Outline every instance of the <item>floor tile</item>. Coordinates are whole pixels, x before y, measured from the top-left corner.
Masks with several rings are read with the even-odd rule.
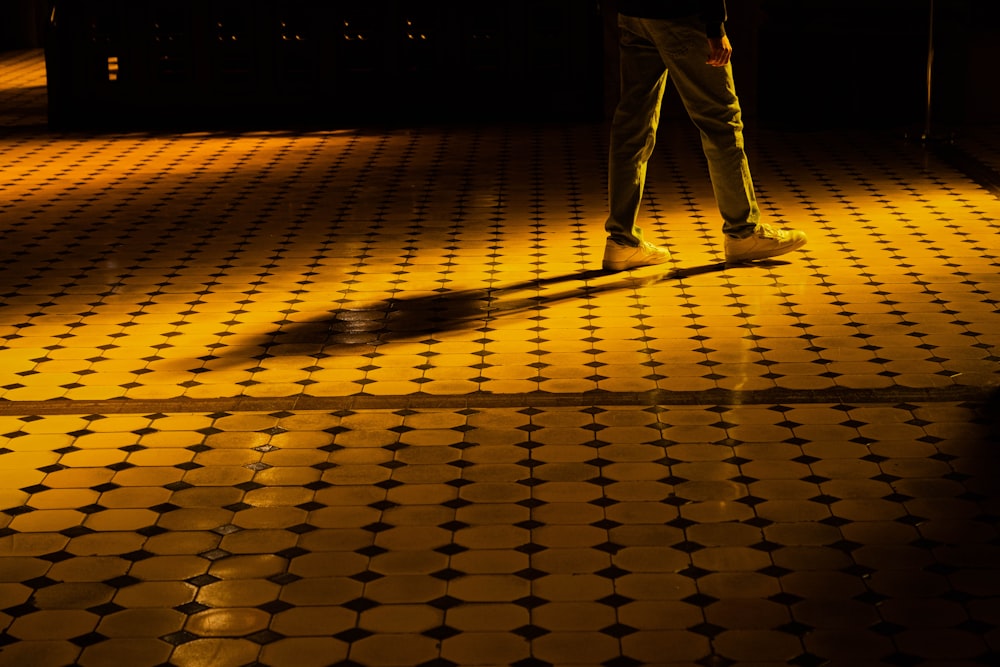
[[[998,129],[971,126],[953,147],[987,168],[968,174],[945,152],[866,129],[791,133],[749,126],[748,147],[765,216],[808,232],[811,242],[796,256],[737,268],[724,265],[698,139],[684,124],[662,126],[644,201],[646,234],[674,251],[672,265],[611,274],[597,268],[603,237],[606,129],[602,123],[62,134],[46,129],[42,53],[0,53],[1,238],[0,292],[0,665],[36,666],[535,665],[993,665],[1000,649],[996,402],[998,381],[997,181]]]

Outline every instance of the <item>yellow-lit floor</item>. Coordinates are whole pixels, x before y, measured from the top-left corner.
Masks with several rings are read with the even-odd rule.
[[[602,271],[606,129],[601,124],[464,126],[295,132],[53,133],[45,128],[44,73],[39,52],[0,56],[0,616],[0,666],[267,667],[430,665],[948,666],[995,665],[1000,659],[1000,552],[996,400],[1000,374],[1000,202],[992,190],[934,155],[885,133],[750,131],[748,139],[762,207],[769,221],[806,230],[810,245],[783,260],[731,268],[722,264],[719,224],[702,158],[686,121],[664,129],[651,172],[644,229],[674,252],[674,264],[612,275]],[[977,128],[979,161],[996,164],[997,128]]]

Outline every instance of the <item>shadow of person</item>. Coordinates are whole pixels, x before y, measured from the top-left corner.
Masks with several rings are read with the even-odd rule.
[[[439,288],[430,293],[413,294],[402,292],[378,302],[348,303],[313,320],[295,322],[279,321],[275,330],[263,336],[256,346],[265,348],[266,356],[278,356],[288,349],[316,349],[328,346],[370,346],[419,340],[448,332],[466,329],[487,330],[499,320],[536,312],[545,307],[574,300],[583,300],[605,294],[639,289],[695,276],[736,269],[774,265],[774,261],[752,265],[729,266],[724,263],[713,263],[664,271],[660,266],[656,271],[642,270],[624,273],[602,270],[589,270],[550,277],[533,278],[506,284],[460,289]]]

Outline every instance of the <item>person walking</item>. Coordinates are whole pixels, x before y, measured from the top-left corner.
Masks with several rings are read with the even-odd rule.
[[[742,114],[733,79],[731,63],[732,47],[725,30],[727,15],[725,0],[618,0],[618,14],[621,82],[621,96],[611,124],[608,181],[609,216],[604,227],[608,233],[603,260],[603,269],[617,271],[669,262],[670,251],[645,239],[638,221],[648,164],[654,149],[663,97],[669,74],[689,117],[699,131],[713,189],[721,216],[726,262],[739,263],[773,257],[801,248],[807,241],[804,232],[777,228],[762,222],[744,145]]]

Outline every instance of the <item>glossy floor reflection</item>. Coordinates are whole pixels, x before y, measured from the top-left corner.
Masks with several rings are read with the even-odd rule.
[[[726,267],[710,188],[695,139],[684,124],[664,129],[647,193],[646,234],[672,248],[674,264],[622,273],[602,273],[605,127],[583,124],[174,133],[51,133],[44,126],[44,72],[37,51],[0,57],[0,239],[0,666],[615,665],[993,665],[1000,655],[1000,553],[996,403],[1000,359],[998,200],[990,183],[997,128],[970,128],[977,140],[955,147],[984,168],[970,175],[958,163],[881,133],[753,131],[748,137],[763,210],[772,222],[804,229],[812,240],[803,251],[772,262]]]

